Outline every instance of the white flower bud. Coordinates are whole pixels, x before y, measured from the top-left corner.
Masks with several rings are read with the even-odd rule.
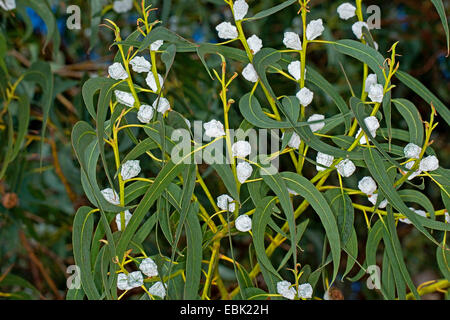
[[[251,165],[249,163],[245,162],[240,162],[236,167],[237,172],[237,176],[238,180],[241,184],[245,182],[251,175],[253,171],[253,169]]]
[[[446,223],[450,223],[450,216],[448,212],[446,210],[445,212],[444,216],[445,214],[445,219]]]
[[[298,291],[298,295],[299,297],[304,299],[308,299],[312,298],[313,290],[312,286],[308,283],[303,284],[299,285]]]
[[[410,210],[419,215],[423,217],[427,218],[427,215],[425,211],[421,210],[417,210],[411,207],[409,207]],[[406,218],[400,218],[399,221],[400,221],[407,224],[412,224],[412,223],[409,218],[404,217]]]
[[[121,214],[122,213],[117,213],[115,217],[115,221],[118,229],[118,231],[122,231]],[[132,215],[127,209],[124,213],[125,227],[126,227],[130,220],[132,216]]]
[[[165,114],[170,108],[170,103],[167,99],[163,97],[159,97],[154,101],[152,105],[157,111],[163,114]]]
[[[287,189],[289,194],[294,195],[294,196],[298,195],[298,193],[288,188]]]
[[[123,80],[129,77],[128,76],[128,75],[121,63],[117,62],[114,63],[108,67],[108,72],[110,77],[115,80]]]
[[[322,19],[316,19],[318,20],[313,20],[308,23],[306,30],[306,38],[311,41],[322,35],[324,28]]]
[[[404,153],[405,157],[409,159],[410,158],[418,159],[422,150],[422,148],[413,143],[408,143],[404,148]],[[412,163],[414,163],[413,161]]]
[[[311,124],[309,126],[312,132],[315,132],[320,130],[325,126],[325,122],[322,121],[317,123]],[[324,120],[326,116],[318,114],[313,114],[308,118],[307,122],[311,122],[315,121]]]
[[[371,133],[376,131],[380,126],[378,119],[374,116],[369,116],[364,119],[364,123]]]
[[[258,76],[254,67],[250,62],[243,70],[242,73],[243,76],[246,80],[254,83],[258,81]]]
[[[247,215],[243,214],[244,215],[240,215],[235,221],[235,225],[237,230],[241,232],[247,232],[251,230],[252,226],[252,222],[251,218]]]
[[[293,132],[291,137],[288,143],[288,146],[295,149],[298,149],[300,145],[301,141],[301,140],[299,136],[296,132]],[[284,133],[283,132],[282,138],[284,137]]]
[[[336,165],[336,168],[340,175],[344,177],[349,177],[355,172],[356,168],[355,164],[350,160],[349,159],[345,159],[341,161]]]
[[[142,260],[140,266],[139,264],[139,269],[148,277],[153,277],[158,276],[158,271],[156,263],[150,258],[146,258]]]
[[[373,178],[369,176],[366,176],[361,179],[358,184],[358,188],[364,193],[368,195],[372,195],[377,189],[377,185]]]
[[[302,50],[302,44],[300,38],[298,34],[293,32],[285,32],[284,35],[283,43],[288,49],[301,50]]]
[[[363,134],[360,139],[360,144],[366,144],[366,142],[367,144],[366,137],[363,132]],[[374,139],[376,136],[376,131],[369,131],[369,132]],[[361,127],[357,132],[356,137],[359,136],[359,135],[362,131]]]
[[[422,159],[419,165],[419,169],[422,171],[433,171],[439,168],[439,161],[436,156],[432,155]]]
[[[374,205],[376,205],[377,200],[378,196],[378,194],[369,194],[368,196],[368,200]],[[382,200],[384,201],[381,201],[378,207],[378,208],[382,209],[386,207],[388,203],[386,199]]]
[[[205,131],[205,135],[212,138],[217,138],[225,135],[223,124],[219,121],[216,120],[212,120],[208,122],[203,124],[204,129]]]
[[[300,104],[306,107],[307,106],[312,102],[314,95],[314,93],[310,90],[308,88],[304,87],[296,94],[296,96],[300,102]]]
[[[369,29],[368,24],[365,22],[358,21],[352,25],[352,30],[357,39],[361,39],[362,37],[362,28],[365,27],[368,29]]]
[[[244,158],[249,155],[250,155],[251,151],[251,146],[249,142],[245,141],[238,141],[232,145],[232,152],[233,156]]]
[[[218,36],[223,39],[230,40],[234,39],[238,37],[238,32],[236,27],[230,23],[228,22],[223,22],[216,26],[216,30],[218,31]]]
[[[279,281],[277,284],[277,293],[290,300],[294,300],[295,297],[297,292],[296,291],[296,290],[291,284],[289,281],[283,280],[284,281]]]
[[[263,46],[262,41],[258,36],[254,35],[253,35],[247,39],[247,42],[249,47],[253,53],[254,54],[255,54],[260,51]]]
[[[140,161],[138,160],[128,160],[122,165],[121,170],[121,175],[123,180],[128,180],[137,176],[141,172]]]
[[[118,90],[116,90],[114,91],[116,98],[117,102],[121,104],[125,105],[129,107],[133,107],[135,102],[135,100],[132,94],[130,93]]]
[[[0,7],[6,11],[14,10],[16,8],[16,4],[15,0],[2,0],[4,1],[0,1]]]
[[[375,84],[377,84],[377,75],[375,74],[369,74],[366,79],[365,84],[365,92],[367,92],[368,93],[371,86]]]
[[[152,106],[148,105],[141,105],[137,114],[137,117],[140,122],[148,124],[152,119],[154,114],[154,109]]]
[[[329,167],[332,165],[334,158],[334,156],[325,154],[321,152],[319,152],[317,153],[316,162],[319,164],[326,166],[324,167],[317,165],[316,166],[317,171],[323,171],[327,169],[327,168],[326,167]]]
[[[370,99],[374,102],[381,103],[383,99],[384,94],[383,92],[384,90],[382,85],[380,84],[374,84],[370,86],[368,95]]]
[[[292,62],[288,65],[288,71],[291,76],[294,77],[295,80],[300,80],[301,76],[301,62],[297,60]],[[305,71],[305,76],[306,74],[306,69]]]
[[[340,18],[344,20],[348,20],[350,18],[354,17],[356,12],[356,7],[349,3],[344,3],[337,7],[337,13],[338,13]]]
[[[128,283],[129,287],[134,288],[142,286],[144,282],[143,281],[143,276],[141,272],[139,271],[135,271],[128,274]]]
[[[242,20],[246,15],[248,11],[249,7],[245,0],[238,0],[234,2],[233,7],[234,14],[235,20]]]
[[[151,68],[151,63],[141,56],[135,56],[130,62],[131,65],[133,70],[134,71],[138,73],[150,72]]]
[[[118,0],[113,2],[113,10],[118,13],[123,13],[127,12],[131,10],[133,6],[133,0]]]
[[[124,273],[119,273],[117,277],[117,287],[118,289],[123,291],[127,290],[132,289],[128,284],[128,276]]]
[[[114,190],[110,188],[107,188],[101,191],[101,192],[106,201],[107,201],[112,204],[116,205],[120,205],[120,200],[119,196]]]
[[[164,298],[166,294],[166,291],[167,285],[163,284],[161,281],[157,281],[152,287],[151,286],[148,290],[151,295],[157,296],[161,298]]]
[[[153,92],[157,92],[158,91],[158,87],[154,76],[152,72],[149,72],[146,78],[146,82],[147,84]],[[159,73],[158,75],[158,78],[160,89],[163,85],[163,78]]]
[[[236,211],[235,210],[235,206],[234,199],[228,195],[227,194],[223,194],[217,198],[217,205],[220,209],[225,210],[232,212]]]
[[[411,174],[408,178],[408,180],[411,180],[423,172],[419,169],[416,170],[416,171]],[[415,161],[411,161],[405,164],[405,166],[406,168],[410,170],[414,165],[415,163]],[[420,164],[419,165],[420,167]]]
[[[150,50],[153,51],[158,51],[163,44],[163,40],[157,40],[153,42],[150,46]]]

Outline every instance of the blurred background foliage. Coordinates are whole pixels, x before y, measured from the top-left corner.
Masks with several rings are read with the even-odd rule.
[[[71,245],[71,231],[74,213],[80,206],[89,204],[83,193],[80,181],[80,171],[70,143],[70,135],[73,125],[79,120],[91,121],[81,96],[81,88],[84,82],[91,77],[106,75],[115,53],[110,47],[113,41],[113,32],[99,25],[105,17],[115,21],[121,29],[123,39],[135,28],[138,16],[136,10],[120,15],[111,10],[112,1],[60,0],[48,0],[53,16],[43,16],[39,7],[44,1],[17,0],[18,10],[0,13],[0,52],[9,76],[1,75],[2,101],[5,97],[6,81],[16,79],[38,61],[46,61],[55,77],[44,141],[41,141],[42,125],[45,114],[42,90],[27,83],[21,89],[31,97],[29,123],[23,146],[0,180],[0,298],[63,299],[66,293],[67,266],[74,264]],[[371,31],[384,56],[394,42],[399,41],[400,69],[408,72],[422,82],[446,104],[450,103],[450,61],[447,55],[445,35],[438,14],[430,1],[404,0],[363,1],[365,8],[372,4],[380,6],[382,16],[381,29]],[[196,55],[179,53],[166,84],[166,94],[175,100],[176,110],[192,120],[220,118],[222,112],[217,95],[219,90],[217,82],[212,82]],[[146,1],[160,10],[152,12],[153,18],[161,20],[161,24],[193,42],[218,42],[215,27],[220,21],[231,19],[231,13],[221,0],[165,0],[161,1]],[[312,46],[307,59],[337,88],[345,100],[351,96],[341,68],[341,63],[354,89],[359,91],[362,79],[362,67],[357,61]],[[416,285],[439,277],[437,266],[429,263],[435,260],[435,249],[416,229],[403,224],[398,230],[406,255],[407,265]],[[262,39],[265,47],[282,48],[283,31],[292,30],[301,33],[301,22],[294,5],[268,18],[246,24],[246,35],[256,34]],[[353,38],[351,23],[339,20],[335,10],[342,1],[312,0],[310,19],[322,18],[326,25],[325,39]],[[316,265],[321,261],[324,234],[319,222],[311,222],[300,244],[307,264]],[[442,120],[432,138],[442,167],[450,167],[450,149],[448,128]],[[368,299],[379,298],[375,292],[366,289],[365,278],[359,282],[336,282],[346,299]],[[399,82],[393,96],[404,97],[415,103],[424,119],[429,119],[430,108],[426,103]],[[66,28],[67,5],[79,5],[81,9],[81,30],[70,30]],[[250,89],[250,84],[238,76],[229,95],[237,100]],[[239,255],[246,256],[251,240],[245,236],[234,237],[235,255],[240,262]],[[4,117],[0,117],[0,150],[3,162],[9,138]],[[281,2],[275,0],[249,1],[251,14],[271,7]],[[441,209],[439,188],[427,183],[426,192],[436,209]],[[279,92],[294,92],[295,87],[287,81],[274,84],[273,88]],[[225,263],[221,271],[224,280],[235,280],[232,265]],[[320,97],[317,112],[329,115],[333,113],[324,97]],[[232,112],[231,127],[237,127],[243,122],[239,112]],[[214,184],[216,177],[209,175],[206,167],[199,167],[207,182]],[[406,126],[399,114],[393,113],[392,122],[400,127]],[[358,239],[366,239],[366,229],[358,231]],[[211,66],[218,66],[220,60],[210,57]],[[154,240],[151,236],[147,245],[155,251]],[[242,65],[231,65],[232,70],[241,71]],[[284,253],[280,251],[274,259],[281,260]],[[365,243],[360,243],[360,253],[364,254]],[[445,9],[449,11],[449,1],[444,1]],[[226,190],[215,190],[216,197]],[[365,224],[361,219],[356,225]]]

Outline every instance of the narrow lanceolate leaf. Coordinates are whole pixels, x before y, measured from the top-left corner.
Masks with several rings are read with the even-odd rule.
[[[391,264],[395,265],[395,270],[400,272],[405,282],[406,283],[416,299],[420,299],[420,297],[415,286],[414,285],[406,267],[405,263],[400,242],[398,238],[394,217],[392,212],[390,212],[387,217],[384,221],[383,237],[383,241],[385,245]],[[400,298],[402,295],[400,292],[399,294]]]
[[[350,111],[346,103],[336,90],[334,86],[330,83],[319,73],[311,67],[306,67],[307,73],[306,81],[315,85],[325,92],[333,100],[335,104],[338,108],[342,115],[346,114]],[[346,132],[350,128],[351,122],[351,118],[345,118],[345,126]]]
[[[442,0],[431,0],[431,1],[434,5],[435,6],[440,18],[446,35],[447,47],[447,58],[450,54],[450,33],[449,26],[447,18],[448,11],[446,12],[444,5]]]
[[[119,212],[124,209],[111,204],[105,200],[101,193],[97,183],[96,170],[99,154],[95,132],[93,128],[87,122],[79,121],[74,127],[72,131],[72,145],[81,167],[83,188],[84,188],[86,195],[93,205],[102,209],[108,212]]]
[[[330,246],[334,268],[333,275],[331,282],[334,282],[338,271],[340,262],[341,242],[339,234],[339,231],[335,217],[331,209],[323,195],[321,194],[309,180],[295,173],[289,172],[283,172],[281,175],[287,187],[302,196],[312,207],[319,217],[325,230]]]
[[[405,120],[407,124],[410,137],[409,141],[417,145],[422,146],[423,144],[424,130],[421,116],[417,109],[412,102],[406,99],[398,98],[400,99],[393,99],[392,101],[402,116]]]
[[[450,254],[448,246],[443,243],[442,242],[442,247],[437,247],[436,251],[436,255],[439,269],[444,277],[449,281],[450,281]]]
[[[261,19],[269,16],[279,11],[280,11],[296,2],[299,2],[296,0],[289,0],[282,2],[282,3],[270,8],[259,12],[253,16],[248,18],[244,19],[244,21],[248,21]]]
[[[342,276],[342,281],[346,276],[352,269],[356,263],[357,262],[358,252],[358,241],[356,232],[354,228],[353,227],[350,239],[347,242],[345,246],[345,250],[347,254],[347,259],[346,268]]]
[[[205,59],[205,55],[210,54],[221,54],[229,59],[246,63],[250,62],[244,50],[225,46],[219,46],[212,44],[207,43],[203,43],[197,46],[196,52],[212,80],[213,77],[209,69],[210,69]]]
[[[290,234],[291,249],[294,261],[294,265],[296,265],[297,259],[296,234],[296,227],[293,208],[286,185],[279,173],[271,174],[265,171],[264,167],[260,169],[260,174],[264,181],[276,195],[277,195],[287,220],[289,228]]]
[[[29,98],[25,95],[19,95],[18,98],[18,128],[16,138],[14,142],[14,146],[12,152],[11,159],[10,157],[9,162],[13,161],[16,157],[22,147],[26,134],[28,130],[28,126],[30,118],[30,103]]]
[[[256,254],[258,262],[261,266],[264,266],[266,270],[272,274],[272,276],[265,276],[263,275],[267,283],[273,275],[279,279],[282,279],[272,264],[266,253],[264,243],[264,237],[266,230],[266,228],[270,220],[276,201],[276,197],[264,197],[256,206],[255,212],[252,218],[252,223],[253,243],[255,247]]]
[[[211,165],[217,173],[224,184],[228,192],[230,193],[231,197],[239,202],[239,195],[234,175],[232,170],[229,164],[225,163],[215,163]]]
[[[60,40],[60,36],[57,27],[55,16],[52,11],[47,1],[43,0],[17,0],[17,6],[22,7],[29,7],[33,9],[37,15],[39,15],[44,22],[47,28],[47,36],[44,44],[44,48],[46,48],[51,39],[53,40],[54,48],[59,48]],[[54,50],[55,52],[58,50]]]
[[[161,170],[151,186],[150,186],[134,212],[125,230],[120,237],[117,247],[117,251],[119,256],[123,255],[134,234],[143,220],[148,211],[161,194],[173,180],[186,166],[182,163],[176,164],[170,160]]]
[[[167,43],[175,44],[178,52],[195,52],[197,45],[183,38],[174,32],[162,26],[158,26],[151,31],[142,41],[138,41],[138,40],[134,43],[129,44],[139,48],[139,52],[148,49],[151,44],[152,43],[157,40],[162,40]]]
[[[357,41],[351,40],[339,40],[334,43],[335,49],[344,54],[352,57],[368,65],[368,66],[377,76],[379,82],[384,85],[385,83],[385,79],[383,75],[382,69],[384,65],[384,58],[379,52],[372,48],[368,46]]]
[[[189,300],[197,299],[200,284],[202,261],[202,232],[198,217],[198,203],[195,203],[190,206],[190,210],[187,216],[185,226],[186,230],[187,244],[186,271],[186,278],[184,290],[184,299]]]
[[[435,244],[439,245],[436,241],[424,227],[428,227],[437,230],[450,231],[450,225],[419,216],[408,208],[403,201],[397,191],[389,181],[382,158],[378,151],[371,148],[364,149],[364,157],[368,168],[372,176],[376,181],[389,203],[397,210],[408,218],[414,226]]]
[[[427,104],[431,104],[435,107],[438,114],[450,125],[450,111],[447,106],[443,103],[429,90],[421,83],[416,79],[407,73],[399,70],[395,74],[398,79],[404,84],[421,97]]]
[[[354,209],[352,205],[352,201],[348,194],[344,192],[344,193],[338,188],[329,190],[324,194],[333,212],[336,217],[340,235],[341,241],[342,246],[346,246],[345,245],[351,236],[353,231],[354,213]]]
[[[43,114],[42,118],[41,141],[41,157],[42,155],[42,150],[44,142],[45,135],[48,118],[53,99],[54,91],[54,80],[52,71],[49,63],[41,61],[37,61],[31,65],[28,71],[24,76],[24,80],[28,80],[33,82],[41,87],[42,91],[42,96],[40,102]]]
[[[82,90],[82,94],[84,102],[89,113],[93,119],[96,119],[96,111],[94,99],[96,93],[101,90],[104,85],[111,86],[118,81],[110,78],[104,78],[98,77],[96,78],[91,78],[86,81],[83,85]]]
[[[80,268],[80,276],[83,289],[89,300],[96,300],[100,299],[99,292],[95,286],[92,271],[92,263],[90,260],[90,248],[92,236],[94,219],[92,212],[93,209],[89,207],[81,207],[77,212],[73,224],[73,231],[72,238],[74,257],[76,265]]]

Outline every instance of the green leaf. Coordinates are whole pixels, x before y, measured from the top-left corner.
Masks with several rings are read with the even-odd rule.
[[[190,210],[187,216],[185,225],[187,241],[186,273],[186,280],[184,290],[184,299],[188,300],[197,299],[200,284],[202,263],[202,233],[198,217],[198,202],[190,206]]]
[[[83,85],[82,90],[82,94],[84,102],[89,113],[93,119],[96,119],[96,109],[94,105],[94,98],[95,94],[99,91],[105,86],[113,86],[117,81],[110,78],[106,78],[99,77],[95,78],[91,78],[86,81]]]
[[[214,79],[210,71],[205,59],[205,54],[220,54],[230,59],[246,63],[250,62],[244,50],[226,46],[220,46],[212,44],[207,43],[203,43],[197,46],[196,52],[212,80]]]
[[[377,182],[379,187],[390,204],[397,210],[408,218],[416,228],[434,243],[439,245],[424,227],[428,227],[432,229],[450,231],[450,226],[443,223],[419,216],[408,208],[403,201],[397,191],[389,181],[383,162],[383,160],[378,151],[371,148],[366,148],[364,151],[364,157],[368,168],[372,176]]]
[[[287,187],[302,196],[312,207],[319,217],[325,230],[330,246],[334,268],[333,275],[331,282],[334,282],[338,272],[340,261],[341,243],[337,223],[334,215],[324,196],[321,194],[309,180],[295,173],[289,172],[283,172],[281,175]]]
[[[253,243],[255,247],[256,256],[260,266],[265,268],[266,273],[265,275],[263,271],[263,276],[266,282],[266,283],[270,283],[273,276],[281,280],[282,278],[272,264],[266,253],[264,243],[264,238],[266,230],[267,225],[269,222],[271,215],[274,210],[276,197],[264,197],[256,206],[256,208],[252,218],[252,223]],[[268,276],[270,272],[271,276]]]
[[[334,43],[334,47],[340,52],[344,54],[352,57],[368,65],[368,66],[377,76],[378,81],[383,85],[385,84],[385,79],[383,74],[382,69],[384,65],[384,58],[379,52],[372,48],[360,42],[352,40],[339,40]]]
[[[345,245],[351,236],[353,231],[354,213],[354,209],[352,205],[352,201],[348,194],[343,192],[339,189],[332,189],[327,191],[324,195],[328,202],[337,220],[337,222],[341,240],[341,245],[345,247]]]
[[[90,258],[90,247],[92,238],[94,219],[92,213],[93,208],[87,207],[80,207],[77,212],[73,224],[73,233],[72,238],[74,257],[76,265],[80,268],[80,278],[83,289],[89,300],[99,300],[100,296],[98,290],[95,286],[92,271],[92,264]]]
[[[40,102],[42,109],[43,114],[42,118],[41,141],[41,158],[42,156],[42,150],[44,142],[46,128],[50,110],[52,104],[54,92],[54,78],[51,69],[50,64],[46,62],[41,61],[37,61],[32,64],[27,72],[24,76],[24,80],[30,81],[35,83],[39,85],[42,89],[42,96]]]
[[[279,11],[280,11],[296,2],[299,2],[296,0],[289,0],[282,2],[282,3],[270,8],[259,12],[252,17],[246,18],[242,21],[247,21],[258,20],[269,16]]]
[[[450,254],[447,246],[442,243],[442,248],[437,246],[436,251],[436,256],[439,269],[444,277],[449,281],[450,281]]]
[[[352,228],[352,232],[350,237],[345,246],[345,250],[347,254],[347,259],[346,268],[343,274],[341,279],[343,280],[349,272],[350,272],[357,261],[358,251],[358,241],[356,232],[354,228]]]
[[[290,250],[292,253],[294,261],[294,265],[296,265],[297,261],[296,232],[296,227],[294,213],[293,208],[286,185],[279,173],[271,174],[266,172],[264,168],[260,168],[260,174],[264,181],[277,196],[280,202],[282,208],[286,217],[288,223],[290,234],[290,240],[291,246]]]
[[[383,239],[390,261],[394,271],[394,279],[396,272],[400,272],[404,280],[413,294],[415,298],[419,300],[420,298],[416,288],[413,283],[411,278],[405,265],[400,242],[398,238],[395,223],[394,217],[392,212],[387,214],[387,219],[384,220]],[[399,293],[399,298],[402,299],[406,293],[402,292],[403,288],[402,287]]]
[[[319,73],[311,67],[306,67],[308,76],[306,77],[306,81],[315,85],[324,91],[333,100],[335,104],[338,108],[342,115],[348,114],[350,110],[349,109],[346,103],[336,90],[334,85],[330,83]],[[346,117],[345,120],[345,127],[346,133],[350,127],[351,123],[351,119]]]
[[[393,99],[392,101],[402,116],[405,120],[408,126],[408,130],[410,138],[409,141],[417,145],[422,146],[423,144],[424,130],[421,116],[417,109],[412,102],[405,99]]]
[[[450,110],[430,91],[426,87],[413,77],[407,73],[399,70],[395,74],[398,79],[417,94],[428,104],[432,103],[436,110],[439,115],[450,125]]]
[[[17,0],[17,6],[24,7],[29,7],[33,9],[36,13],[36,14],[40,16],[44,22],[47,28],[47,36],[44,45],[44,50],[52,38],[55,50],[55,53],[59,49],[60,41],[60,36],[58,31],[55,17],[47,1],[45,0]]]
[[[170,30],[164,27],[160,26],[155,28],[141,41],[137,40],[134,42],[129,43],[129,44],[139,48],[139,52],[149,48],[152,43],[157,40],[164,40],[164,42],[174,44],[176,45],[177,52],[195,52],[197,45],[183,38],[177,34]]]
[[[122,233],[117,246],[117,252],[119,256],[122,256],[136,231],[150,208],[176,176],[186,167],[183,163],[176,164],[169,160],[159,173],[151,186],[150,186],[134,212],[126,228]]]
[[[449,26],[447,18],[448,11],[446,12],[444,5],[442,1],[443,0],[431,0],[431,1],[436,8],[437,11],[439,15],[446,35],[447,47],[448,48],[447,53],[447,58],[450,54],[450,35]]]

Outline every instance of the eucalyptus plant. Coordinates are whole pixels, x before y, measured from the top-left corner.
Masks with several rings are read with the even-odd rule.
[[[82,86],[82,98],[91,120],[77,122],[71,132],[72,145],[80,167],[81,186],[91,205],[79,207],[74,217],[72,235],[73,254],[81,285],[69,287],[66,299],[246,299],[298,300],[335,298],[340,283],[366,280],[379,299],[420,299],[425,293],[448,290],[450,286],[449,252],[446,233],[450,228],[450,171],[442,167],[433,146],[433,135],[438,125],[445,127],[450,123],[449,108],[427,88],[402,68],[402,54],[397,41],[384,53],[377,45],[376,32],[364,16],[362,0],[340,3],[335,14],[340,24],[352,30],[354,39],[329,40],[326,19],[313,19],[314,0],[288,0],[256,13],[245,0],[212,1],[230,14],[215,27],[220,43],[193,43],[152,19],[155,8],[146,1],[112,1],[107,8],[119,13],[134,9],[140,14],[133,32],[125,37],[118,23],[106,18],[98,28],[113,35],[114,41],[109,45],[115,59],[105,71],[108,75],[89,78]],[[46,126],[54,84],[49,65],[38,61],[28,71],[7,86],[0,118],[7,114],[10,141],[0,167],[0,180],[16,157],[26,137],[30,99],[23,81],[42,86],[42,124]],[[214,102],[222,112],[203,121],[181,112],[171,91],[174,63],[184,55],[194,56],[210,79],[210,88],[190,87],[192,96],[202,96],[205,91],[218,88]],[[408,268],[398,229],[408,225],[433,248],[441,275],[436,281],[417,286]],[[342,56],[359,64],[362,71],[358,80],[348,78],[345,64],[341,65],[342,77],[348,89],[339,91],[310,57],[312,51]],[[297,12],[301,21],[300,29],[280,32],[278,46],[270,49],[250,25],[288,10]],[[306,264],[307,230],[317,225],[322,230],[320,264]],[[396,83],[401,83],[419,97],[429,110],[423,119],[415,103],[398,96]],[[430,184],[439,188],[441,199],[438,208],[429,200],[425,186]],[[448,23],[442,1],[433,0],[442,23],[449,43]],[[245,81],[249,91],[237,97],[234,93],[241,80]],[[394,112],[403,117],[404,123],[392,122]],[[14,135],[13,116],[17,118],[19,131]],[[10,79],[6,66],[2,63],[0,71]],[[232,127],[231,119],[239,119],[239,127]],[[15,105],[28,112],[13,113]],[[231,266],[232,275],[224,271],[224,265]],[[244,244],[237,255],[236,243]],[[45,130],[41,130],[41,141],[45,141]],[[48,33],[60,41],[51,28]],[[293,86],[279,86],[287,81]]]

